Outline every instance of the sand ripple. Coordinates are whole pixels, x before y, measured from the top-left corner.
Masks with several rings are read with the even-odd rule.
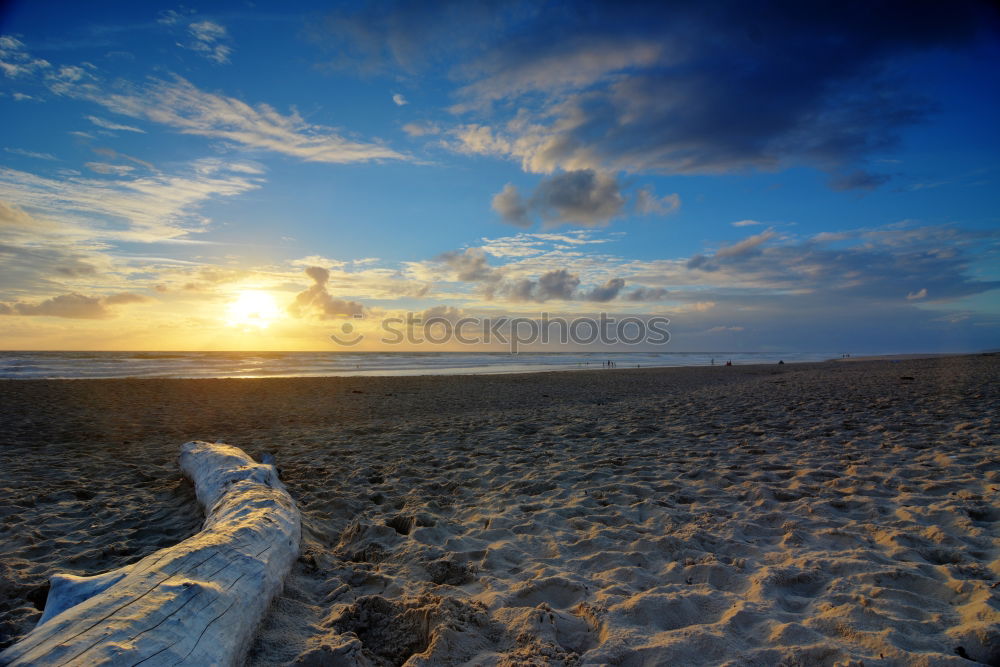
[[[996,420],[1000,366],[994,356],[957,359],[754,368],[615,372],[499,379],[417,379],[329,385],[338,391],[322,399],[340,413],[231,433],[235,444],[276,452],[287,484],[304,513],[304,552],[252,650],[251,664],[440,665],[706,664],[929,665],[1000,663],[1000,442]],[[16,507],[5,514],[2,580],[12,605],[0,610],[9,637],[33,617],[43,574],[53,569],[111,568],[198,528],[178,517],[192,505],[170,464],[156,447],[92,454],[124,488],[102,484],[99,465],[59,460],[66,447],[35,448],[19,465],[36,476],[18,482]],[[261,398],[246,411],[266,415],[273,399]],[[121,557],[107,555],[116,545],[126,545]]]

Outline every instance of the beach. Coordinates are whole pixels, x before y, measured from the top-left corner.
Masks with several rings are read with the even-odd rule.
[[[53,573],[94,574],[122,566],[197,533],[204,516],[177,465],[178,447],[187,440],[224,441],[256,457],[272,452],[284,482],[303,515],[301,555],[249,651],[250,665],[576,665],[941,665],[1000,664],[1000,355],[723,367],[608,369],[546,373],[467,376],[224,379],[0,380],[0,491],[0,648],[28,632],[40,616]]]

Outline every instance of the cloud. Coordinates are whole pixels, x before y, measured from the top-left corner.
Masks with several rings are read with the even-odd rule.
[[[56,161],[59,159],[49,153],[42,153],[16,148],[8,148],[4,148],[5,152],[26,157],[51,161]]]
[[[545,253],[547,247],[564,248],[607,243],[612,239],[595,235],[595,231],[588,229],[565,230],[563,233],[539,232],[532,233],[520,232],[515,235],[497,238],[483,238],[482,250],[496,257],[528,257]]]
[[[739,227],[758,226],[764,224],[764,223],[753,220],[747,219],[746,220],[736,221],[730,224],[735,227]]]
[[[541,274],[537,280],[527,279],[521,279],[506,281],[496,286],[492,286],[487,289],[487,297],[492,298],[499,296],[513,302],[544,302],[552,299],[563,300],[568,300],[572,299],[577,288],[580,284],[580,277],[564,269],[556,269]]]
[[[50,63],[43,59],[36,59],[26,52],[24,44],[12,36],[6,35],[0,35],[0,69],[7,78],[17,78],[23,76],[29,76],[51,67]]]
[[[493,50],[484,58],[464,68],[466,75],[474,75],[478,80],[462,88],[457,94],[465,102],[452,109],[456,111],[479,107],[491,102],[539,91],[553,92],[589,87],[614,73],[629,69],[656,65],[664,57],[665,45],[656,39],[640,37],[628,43],[611,36],[588,35],[564,36],[541,53],[533,47],[524,53],[515,48]]]
[[[519,227],[530,227],[535,223],[529,216],[529,207],[527,202],[521,197],[519,192],[513,184],[507,183],[500,192],[494,195],[491,204],[493,209],[508,223]]]
[[[768,229],[686,258],[637,260],[618,257],[593,242],[613,240],[614,235],[588,229],[560,234],[524,233],[497,239],[484,239],[484,246],[445,254],[439,263],[420,267],[416,274],[429,281],[445,280],[467,284],[468,292],[447,291],[452,297],[515,304],[552,300],[660,304],[669,309],[746,308],[768,307],[779,313],[786,302],[794,310],[810,299],[833,308],[873,308],[876,303],[889,308],[900,302],[900,294],[914,296],[905,303],[917,306],[920,284],[938,305],[1000,289],[1000,281],[984,279],[1000,253],[1000,232],[993,230],[963,230],[948,226],[893,225],[847,230],[835,235],[813,235],[800,238]],[[585,243],[572,245],[565,240],[578,238]]]
[[[88,162],[84,164],[88,169],[101,174],[111,174],[119,176],[127,175],[130,172],[134,171],[134,167],[127,165],[115,165],[106,163],[94,162]]]
[[[366,74],[379,73],[398,68],[410,73],[437,60],[439,55],[482,45],[483,39],[491,37],[495,28],[506,23],[506,15],[521,8],[495,0],[471,3],[460,0],[445,0],[434,3],[389,2],[348,5],[331,12],[322,20],[311,26],[307,33],[315,43],[330,46],[331,56],[323,65],[331,68],[358,71]]]
[[[405,133],[412,137],[417,137],[440,134],[441,130],[437,125],[430,123],[408,123],[402,126],[402,128]]]
[[[566,224],[573,224],[594,227],[606,224],[615,218],[625,214],[627,198],[618,179],[609,174],[590,170],[581,170],[560,173],[544,178],[529,197],[523,197],[515,186],[509,183],[492,198],[492,207],[507,223],[520,227],[531,227],[538,218],[548,227]],[[680,197],[676,193],[658,198],[649,187],[637,191],[633,199],[632,208],[637,215],[651,215],[666,216],[680,209]]]
[[[102,118],[90,115],[85,117],[95,125],[108,130],[119,131],[125,131],[137,133],[145,133],[145,130],[131,126],[112,122]]]
[[[634,206],[637,213],[641,215],[649,215],[666,216],[675,213],[680,209],[681,203],[679,195],[675,193],[658,198],[650,188],[642,188],[637,192]]]
[[[658,288],[638,287],[624,294],[624,300],[633,302],[661,301],[671,295],[671,290],[664,288]]]
[[[21,171],[0,167],[0,198],[28,210],[44,211],[48,218],[57,219],[76,229],[76,234],[91,239],[99,238],[150,242],[178,238],[205,229],[205,219],[192,215],[198,207],[210,199],[237,195],[259,187],[260,178],[238,171],[234,174],[226,162],[214,158],[194,161],[187,173],[171,174],[156,174],[135,178],[94,179],[75,176],[51,179]]]
[[[709,256],[698,254],[690,258],[687,262],[687,267],[691,269],[697,269],[705,271],[713,271],[717,269],[719,260],[730,258],[736,258],[759,253],[759,247],[777,235],[771,228],[763,232],[749,237],[732,245],[724,246],[717,250],[713,255]]]
[[[348,140],[329,127],[308,123],[294,110],[288,115],[283,115],[268,105],[260,104],[255,107],[234,98],[202,91],[183,78],[177,77],[171,81],[156,80],[130,93],[87,92],[86,97],[117,113],[134,118],[142,118],[174,128],[183,133],[222,139],[253,148],[268,150],[312,162],[343,163],[408,159],[405,155],[379,144]]]
[[[104,147],[97,147],[92,149],[94,153],[103,157],[113,160],[125,160],[144,167],[154,172],[158,172],[157,168],[151,163],[136,157],[121,153],[110,148]],[[248,170],[244,163],[234,162],[228,163],[228,169],[233,172],[253,174],[257,175],[264,173],[259,170],[256,171]]]
[[[479,248],[470,248],[463,251],[450,251],[442,254],[438,257],[438,261],[443,262],[451,271],[450,279],[454,280],[470,282],[491,282],[496,280],[500,277],[489,264],[487,260],[485,251]]]
[[[459,320],[466,316],[462,309],[446,305],[436,305],[423,310],[420,314],[420,320],[424,323],[431,319],[444,320],[454,325]]]
[[[76,293],[70,293],[57,296],[35,303],[17,302],[1,304],[0,314],[28,316],[44,316],[77,319],[101,319],[111,317],[115,314],[109,306],[115,306],[148,301],[147,297],[132,293],[122,293],[110,295],[106,297],[91,297]]]
[[[408,102],[405,97],[401,94],[393,94],[392,99],[394,103],[398,106],[403,106],[409,103]]]
[[[923,288],[915,292],[911,292],[907,294],[907,300],[917,300],[925,298],[927,295],[927,288]]]
[[[514,158],[533,174],[580,170],[704,174],[810,166],[828,172],[832,188],[873,188],[888,179],[868,166],[897,145],[900,131],[931,114],[932,106],[897,73],[929,51],[972,48],[980,34],[996,26],[995,15],[986,3],[831,3],[809,7],[776,1],[749,4],[732,1],[711,8],[695,3],[613,3],[594,0],[570,10],[560,4],[513,5],[477,25],[463,25],[463,30],[480,36],[474,47],[457,42],[449,53],[454,75],[464,79],[454,111],[476,116],[451,131],[459,150]],[[380,5],[380,21],[369,25],[364,38],[374,45],[380,38],[397,39],[398,17],[413,11],[403,4]],[[435,30],[443,31],[457,19],[451,3],[423,6],[423,22],[436,22]],[[439,54],[444,47],[410,35],[407,52]],[[487,39],[480,34],[486,25],[494,31]],[[421,57],[404,59],[413,67]]]
[[[9,227],[31,229],[39,226],[41,224],[30,215],[16,206],[0,200],[0,229],[11,228]]]
[[[162,10],[159,14],[157,21],[159,24],[168,26],[175,25],[182,21],[184,18],[184,14],[175,10]]]
[[[575,223],[590,226],[603,224],[622,213],[625,201],[616,178],[608,174],[587,170],[581,170],[557,174],[549,178],[543,179],[531,197],[531,206],[538,211],[546,224]]]
[[[267,150],[313,162],[350,163],[383,160],[407,160],[411,158],[381,144],[346,139],[331,127],[306,122],[294,108],[289,115],[283,115],[267,104],[253,106],[234,98],[201,90],[182,77],[176,76],[171,80],[153,79],[139,86],[120,81],[114,89],[106,86],[85,68],[74,66],[63,66],[45,76],[44,82],[53,93],[100,104],[111,111],[125,116],[153,121],[173,128],[183,133],[221,139],[253,148]]]
[[[588,301],[605,302],[615,299],[619,294],[625,285],[625,281],[620,278],[615,278],[607,281],[604,285],[596,287],[582,295],[581,298]]]
[[[207,20],[191,22],[187,28],[192,40],[187,47],[199,53],[218,64],[224,64],[229,63],[229,56],[232,52],[232,48],[223,42],[229,38],[225,27],[217,23]]]
[[[533,223],[532,214],[538,216],[546,225],[577,224],[588,226],[602,225],[623,213],[625,202],[618,180],[611,175],[590,170],[582,170],[556,174],[541,181],[532,195],[525,201],[514,186],[509,184],[493,198],[492,206],[508,223],[527,228]]]
[[[715,254],[716,258],[741,256],[755,251],[759,246],[777,236],[777,235],[771,228],[758,234],[754,235],[734,244],[720,248]]]
[[[326,289],[330,278],[330,270],[321,267],[314,266],[305,268],[305,272],[315,283],[307,289],[297,294],[295,300],[289,307],[289,312],[296,317],[316,316],[321,319],[329,319],[363,314],[364,308],[361,303],[333,298]]]

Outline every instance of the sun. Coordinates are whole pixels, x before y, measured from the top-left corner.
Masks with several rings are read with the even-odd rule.
[[[246,290],[239,293],[237,298],[228,305],[226,321],[231,326],[247,329],[264,329],[281,316],[281,312],[272,296],[264,291]]]

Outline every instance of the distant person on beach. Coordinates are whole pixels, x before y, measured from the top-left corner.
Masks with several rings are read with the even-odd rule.
[[[733,365],[731,360],[727,360],[726,364],[724,364],[728,367]]]
[[[783,360],[779,360],[778,364],[781,365],[783,365],[785,362]]]

